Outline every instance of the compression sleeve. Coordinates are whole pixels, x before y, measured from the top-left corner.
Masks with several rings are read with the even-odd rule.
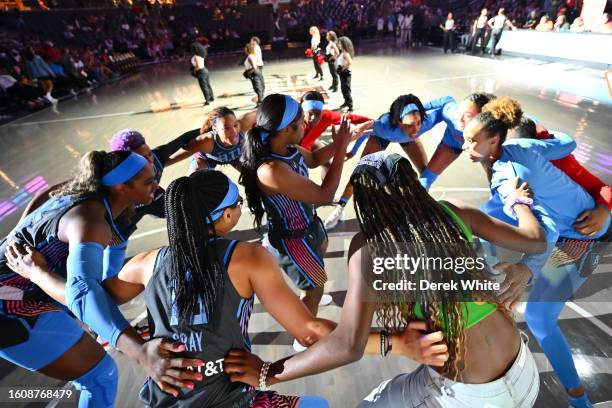
[[[560,132],[556,132],[554,138],[541,140],[521,138],[522,139],[516,139],[506,142],[508,144],[515,144],[527,149],[537,152],[548,160],[557,160],[567,156],[576,148],[577,144],[569,135]]]
[[[97,243],[88,242],[75,244],[70,247],[67,263],[66,299],[69,308],[77,318],[87,324],[98,334],[109,341],[112,346],[116,346],[119,336],[128,325],[128,323],[106,291],[102,288],[101,283],[103,272],[104,247]]]
[[[186,132],[166,144],[156,147],[153,151],[160,161],[165,165],[166,161],[177,151],[182,148],[194,139],[200,134],[200,129],[198,128]]]
[[[103,264],[103,276],[102,281],[117,275],[123,266],[126,254],[127,242],[124,242],[120,244],[115,246],[109,246],[104,249]]]

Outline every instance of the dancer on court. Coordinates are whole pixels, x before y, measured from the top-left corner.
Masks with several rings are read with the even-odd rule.
[[[248,42],[245,47],[245,52],[247,56],[244,62],[245,72],[244,70],[243,76],[251,81],[252,86],[257,98],[256,107],[259,107],[264,97],[265,91],[265,82],[261,68],[259,65],[256,49],[254,46],[254,42]]]
[[[489,178],[492,198],[491,202],[503,207],[503,212],[513,220],[517,218],[508,207],[517,201],[508,195],[509,182],[517,176],[529,183],[535,194],[533,201],[524,201],[531,205],[547,235],[548,250],[540,255],[525,255],[520,263],[506,269],[514,290],[506,300],[513,303],[517,301],[528,283],[533,280],[533,288],[530,294],[525,314],[526,322],[551,363],[561,382],[567,390],[570,403],[575,408],[591,407],[590,402],[578,375],[568,343],[557,322],[560,313],[568,299],[584,282],[597,265],[597,261],[612,238],[609,213],[602,229],[586,236],[576,230],[575,221],[585,212],[596,208],[595,202],[589,194],[549,161],[564,158],[575,148],[576,143],[566,135],[556,134],[554,139],[539,140],[527,139],[506,140],[508,130],[515,127],[521,122],[522,110],[517,101],[510,98],[500,98],[487,105],[486,110],[474,118],[465,129],[465,148],[471,160],[482,164]]]
[[[104,275],[115,275],[123,264],[126,243],[113,221],[134,204],[150,204],[157,186],[153,169],[143,157],[135,153],[121,152],[108,153],[92,151],[82,158],[74,178],[44,204],[21,221],[0,244],[0,286],[4,295],[0,301],[0,328],[4,332],[0,356],[22,367],[59,380],[72,381],[81,392],[79,407],[113,407],[117,389],[118,371],[114,361],[94,339],[86,333],[60,303],[65,304],[74,316],[85,323],[130,358],[140,363],[161,388],[169,392],[175,389],[170,384],[189,374],[175,369],[197,364],[195,360],[174,360],[170,352],[182,351],[178,344],[158,338],[145,343],[124,318],[113,301],[100,285]],[[48,272],[21,277],[8,268],[21,266],[13,242],[27,245],[40,251]],[[46,285],[58,276],[62,278],[62,283]],[[45,288],[49,296],[45,295],[39,288]]]
[[[198,42],[194,42],[191,46],[191,50],[193,54],[191,59],[191,63],[194,74],[198,81],[198,83],[205,99],[204,106],[210,105],[214,100],[214,94],[210,84],[210,77],[205,65],[205,60],[207,57],[207,51],[205,47]]]
[[[147,380],[140,393],[142,401],[149,407],[205,407],[220,406],[279,407],[328,407],[324,399],[311,396],[298,397],[281,395],[272,391],[259,391],[241,384],[231,383],[223,371],[223,358],[230,349],[237,347],[250,349],[251,345],[248,333],[248,325],[255,295],[274,318],[294,336],[309,346],[336,327],[333,322],[314,318],[286,283],[273,257],[258,244],[226,239],[224,235],[233,229],[239,220],[242,200],[236,185],[220,171],[204,170],[187,177],[182,177],[170,183],[166,196],[166,205],[169,246],[141,253],[132,258],[115,277],[105,282],[106,291],[119,303],[125,303],[143,292],[150,320],[154,329],[151,337],[172,338],[185,342],[184,357],[205,362],[204,366],[194,367],[192,379],[186,379],[174,395],[162,391],[154,381]],[[44,264],[22,267],[22,273],[46,273]],[[25,256],[20,253],[16,258]]]
[[[225,368],[232,380],[258,384],[263,366],[264,385],[269,386],[281,382],[326,371],[358,360],[373,344],[369,339],[373,337],[379,340],[377,349],[384,356],[392,354],[398,346],[403,347],[392,334],[410,326],[415,319],[425,319],[421,331],[441,330],[446,346],[437,348],[448,352],[441,365],[428,363],[407,374],[402,374],[382,383],[362,402],[361,407],[404,407],[433,406],[482,408],[487,406],[530,407],[536,402],[539,386],[539,374],[531,352],[516,326],[511,313],[488,292],[460,294],[456,291],[433,290],[411,291],[372,291],[373,280],[381,279],[385,282],[398,282],[400,278],[412,281],[446,282],[459,279],[481,280],[484,271],[474,265],[461,273],[428,265],[414,274],[392,268],[374,276],[372,260],[379,256],[395,256],[412,247],[415,254],[431,256],[447,256],[453,259],[478,258],[471,243],[474,235],[520,250],[533,251],[544,242],[544,233],[527,205],[518,203],[513,206],[520,220],[519,227],[514,227],[490,217],[475,208],[459,202],[436,202],[421,185],[408,160],[399,155],[380,152],[362,158],[351,178],[355,193],[355,207],[361,231],[353,238],[349,248],[349,281],[346,299],[337,328],[306,351],[273,363],[264,363],[255,356],[241,350],[231,351],[225,362]],[[529,189],[517,183],[511,194],[518,199],[529,196]],[[383,332],[369,333],[375,311]],[[484,301],[473,302],[476,297]]]
[[[338,88],[338,77],[336,61],[340,54],[340,51],[338,45],[338,37],[334,31],[329,31],[326,35],[327,44],[325,52],[326,61],[328,64],[329,71],[332,78],[332,85],[328,89],[332,92],[337,92]]]
[[[348,37],[344,36],[338,40],[340,54],[336,60],[341,89],[344,100],[343,104],[338,109],[346,108],[348,113],[353,111],[353,102],[351,86],[352,74],[352,66],[355,53],[352,42]]]
[[[266,97],[257,112],[256,126],[248,131],[242,147],[240,183],[245,187],[249,208],[254,216],[254,224],[259,230],[263,214],[267,215],[270,243],[280,254],[279,263],[296,285],[306,293],[303,301],[312,314],[316,315],[327,277],[324,266],[323,258],[327,245],[326,233],[314,209],[314,204],[330,203],[338,186],[349,140],[349,122],[344,120],[332,143],[313,153],[296,146],[303,137],[303,112],[298,102],[286,95],[273,94]],[[322,184],[318,185],[308,178],[308,168],[315,168],[333,158],[333,162]]]
[[[317,26],[311,26],[309,29],[309,33],[311,36],[311,42],[310,49],[312,53],[312,59],[316,74],[313,79],[323,80],[323,71],[319,63],[318,58],[321,52],[320,42],[321,44],[321,38],[319,30]]]

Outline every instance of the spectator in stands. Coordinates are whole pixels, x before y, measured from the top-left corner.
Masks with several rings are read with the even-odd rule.
[[[474,22],[473,30],[474,34],[472,41],[471,52],[474,55],[478,40],[480,40],[481,46],[481,53],[485,54],[484,53],[486,48],[486,37],[488,17],[488,11],[485,7],[481,11],[480,15]]]
[[[4,67],[0,66],[0,90],[5,94],[9,101],[13,101],[32,110],[44,106],[45,104],[41,97],[41,91],[35,86],[20,82],[11,75],[8,72]]]
[[[552,31],[554,26],[553,22],[549,19],[548,15],[543,15],[545,16],[542,16],[539,23],[536,27],[536,31],[541,31],[545,32]]]
[[[601,23],[599,27],[598,26],[595,32],[600,33],[608,34],[612,33],[612,22],[608,13],[603,13]]]
[[[516,28],[513,24],[505,15],[505,8],[500,8],[497,15],[488,21],[488,26],[492,29],[491,42],[492,40],[491,49],[491,56],[495,55],[496,47],[500,40],[503,33],[503,30],[507,27],[513,30],[516,30]]]
[[[449,48],[452,54],[454,51],[454,42],[455,26],[455,22],[453,18],[453,14],[449,12],[446,20],[444,24],[439,26],[443,31],[444,36],[443,37],[443,43],[444,53],[446,54]]]
[[[565,15],[559,15],[554,25],[554,31],[563,32],[569,32],[570,30],[570,25],[567,21]]]
[[[44,93],[43,97],[53,104],[57,104],[58,100],[51,95],[53,90],[53,79],[55,75],[44,60],[38,55],[34,51],[33,47],[28,47],[25,52],[25,65],[26,73],[30,79],[37,81]]]
[[[584,19],[580,16],[575,19],[570,28],[571,33],[582,33],[586,31],[586,28],[584,24]]]
[[[525,24],[524,24],[522,28],[527,29],[535,29],[538,23],[537,14],[536,10],[532,10],[529,15],[529,17]]]

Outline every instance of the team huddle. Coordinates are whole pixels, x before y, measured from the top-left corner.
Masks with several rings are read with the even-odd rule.
[[[539,373],[525,336],[516,326],[513,309],[526,298],[525,321],[564,387],[571,407],[592,407],[576,369],[569,345],[557,322],[565,303],[589,277],[611,241],[612,188],[583,168],[572,154],[577,144],[571,137],[531,118],[514,98],[475,92],[460,102],[449,96],[423,102],[414,94],[400,95],[378,119],[325,109],[324,95],[310,90],[297,99],[273,93],[259,101],[257,110],[239,116],[227,106],[210,110],[204,124],[163,145],[151,149],[141,133],[127,128],[112,136],[110,151],[91,151],[81,159],[73,177],[37,195],[27,207],[21,220],[0,244],[0,356],[17,365],[59,380],[70,380],[80,391],[79,407],[115,407],[119,377],[116,363],[77,320],[143,368],[148,376],[139,394],[142,403],[152,407],[328,407],[326,399],[316,395],[288,396],[269,390],[274,384],[328,371],[360,359],[365,354],[404,356],[422,364],[415,370],[384,381],[363,399],[359,407],[531,407],[539,392]],[[331,302],[323,290],[328,278],[324,260],[328,244],[327,233],[341,222],[352,196],[359,228],[348,249],[348,287],[339,322],[316,317],[319,306]],[[479,209],[455,199],[436,201],[428,192],[437,179],[462,153],[484,169],[491,197]],[[251,352],[248,326],[256,295],[267,312],[293,337],[296,354],[267,363]],[[377,257],[404,254],[407,248],[423,255],[475,260],[486,250],[488,264],[462,266],[461,272],[424,262],[412,273],[393,267],[374,272]],[[483,280],[504,273],[499,290],[455,291],[425,287],[417,292],[376,290],[369,279],[450,282]],[[167,219],[168,245],[135,255],[125,263],[128,240],[145,214]],[[243,202],[238,185],[220,170],[226,164],[238,169],[254,225],[264,236],[265,245],[226,238],[240,220]],[[144,341],[117,307],[143,293],[152,339]],[[189,174],[174,180],[164,190],[159,184],[165,167],[190,158]],[[446,125],[442,139],[430,158],[421,143],[440,122]],[[520,254],[517,262],[494,261],[502,247]],[[334,207],[329,217],[321,221],[315,208],[326,204]],[[311,180],[308,170],[321,167],[322,182]],[[391,143],[398,143],[405,155],[384,152]],[[337,193],[343,172],[351,172],[350,181]],[[283,272],[302,293],[300,299],[286,282]],[[327,144],[320,137],[330,129],[332,138]],[[350,159],[360,154],[359,162],[349,170]],[[380,328],[371,328],[374,315]]]

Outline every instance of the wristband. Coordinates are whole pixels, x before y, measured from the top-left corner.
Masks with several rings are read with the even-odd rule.
[[[268,371],[271,364],[271,362],[264,362],[262,366],[260,371],[259,382],[259,389],[262,391],[266,391],[270,388],[266,385],[266,380]]]
[[[504,207],[505,212],[510,214],[516,216],[516,214],[513,207],[518,204],[523,204],[529,206],[530,209],[533,209],[533,204],[534,202],[532,198],[524,197],[515,197],[512,201],[508,202]]]

